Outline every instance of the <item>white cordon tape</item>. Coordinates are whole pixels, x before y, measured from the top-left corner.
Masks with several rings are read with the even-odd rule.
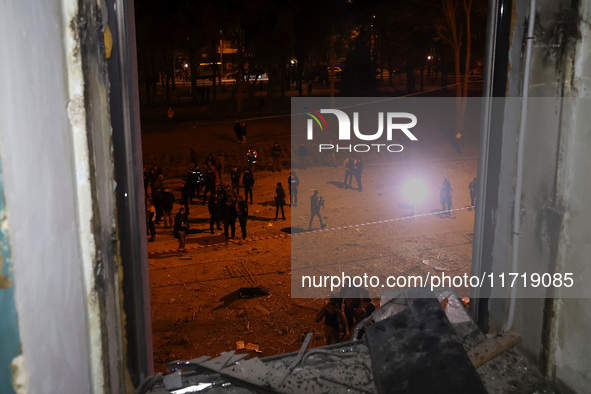
[[[229,240],[225,242],[207,245],[200,245],[186,248],[185,251],[219,246],[240,245],[247,243],[271,239],[288,238],[295,236],[300,236],[310,234],[314,234],[332,231],[342,230],[359,227],[393,222],[417,218],[444,214],[454,212],[473,209],[473,205],[468,207],[460,208],[444,211],[433,212],[410,216],[376,221],[359,224],[349,225],[299,232],[294,234],[281,234],[267,237],[251,238],[240,240]],[[148,257],[168,253],[178,252],[178,249],[168,249],[159,251],[149,252]]]

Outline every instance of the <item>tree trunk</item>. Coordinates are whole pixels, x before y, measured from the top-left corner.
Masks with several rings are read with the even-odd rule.
[[[191,83],[191,95],[194,102],[198,99],[197,90],[197,66],[196,68],[197,57],[194,51],[191,51],[189,58],[190,60],[190,69],[191,77],[190,75]]]
[[[280,73],[280,92],[281,98],[285,98],[285,80],[286,78],[285,67],[282,67]]]
[[[304,64],[303,60],[298,60],[297,66],[297,70],[298,76],[297,74],[298,91],[299,97],[303,97],[303,74]]]
[[[442,0],[442,7],[452,35],[451,39],[451,43],[454,53],[454,63],[456,94],[456,133],[463,133],[466,102],[464,98],[467,93],[467,80],[465,80],[466,84],[465,88],[462,83],[461,72],[460,68],[461,62],[461,32],[458,32],[458,28],[456,18],[457,3],[453,0]],[[468,21],[467,26],[469,26],[470,15],[467,12],[466,17]],[[469,11],[465,0],[464,0],[464,9]],[[470,33],[468,30],[468,42],[470,39]],[[467,0],[471,4],[471,0]]]
[[[422,63],[420,69],[420,91],[423,91],[424,89],[424,63]]]
[[[165,88],[166,104],[168,108],[170,105],[170,75],[167,73],[165,76]]]
[[[144,77],[146,78],[144,79],[146,94],[146,100],[149,105],[152,103],[151,84],[151,80],[149,74],[148,75]]]

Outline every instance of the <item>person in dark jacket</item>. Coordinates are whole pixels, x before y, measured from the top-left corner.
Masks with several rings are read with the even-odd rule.
[[[150,183],[151,177],[151,173],[145,168],[147,167],[143,167],[143,176],[144,184],[143,182],[144,187],[145,197],[146,198],[150,197],[148,193],[148,187]]]
[[[304,169],[306,169],[306,165],[308,153],[308,149],[304,143],[302,143],[299,147],[297,151],[299,164],[299,168]]]
[[[288,181],[290,197],[290,205],[296,207],[297,205],[297,199],[299,183],[299,180],[297,176],[295,171],[291,171],[289,178],[288,176]]]
[[[354,175],[357,185],[357,190],[361,192],[362,190],[362,180],[363,164],[361,160],[362,159],[356,159],[354,162],[353,173],[353,177]]]
[[[476,198],[477,194],[477,178],[474,178],[469,184],[469,188],[471,204],[469,209],[472,209],[472,207],[475,207]]]
[[[249,165],[249,170],[254,173],[254,167],[258,159],[258,152],[252,147],[250,147],[247,152],[247,161]]]
[[[248,202],[239,195],[237,198],[237,213],[240,226],[241,230],[242,237],[244,240],[247,236],[247,231],[248,209]]]
[[[208,168],[205,177],[205,185],[203,193],[203,205],[205,205],[208,192],[210,195],[210,200],[214,196],[216,188],[216,174],[213,168]]]
[[[217,158],[216,170],[219,178],[219,184],[223,186],[224,184],[223,180],[224,168],[224,159],[221,153],[218,153]]]
[[[152,184],[152,200],[156,210],[155,224],[159,224],[161,222],[163,213],[163,199],[164,189],[163,180],[163,176],[161,173]]]
[[[344,186],[345,188],[349,188],[351,187],[354,168],[354,159],[353,159],[349,157],[349,158],[346,159],[344,163],[345,167],[345,175]]]
[[[172,221],[172,216],[171,218],[174,202],[174,195],[169,188],[165,188],[163,196],[163,214],[164,226],[167,228],[171,228],[173,224]]]
[[[325,226],[322,221],[322,217],[320,213],[320,208],[323,204],[323,201],[319,194],[318,190],[314,190],[314,194],[310,197],[311,205],[311,218],[309,224],[309,230],[311,230],[313,220],[316,215],[319,218],[320,222],[321,228],[324,228]]]
[[[243,139],[242,134],[242,130],[239,121],[236,121],[233,126],[234,130],[237,140],[238,143],[242,143]]]
[[[204,178],[203,174],[198,166],[192,164],[189,169],[187,174],[187,178],[190,182],[191,188],[191,197],[189,203],[193,203],[193,196],[199,198],[202,187],[204,182]]]
[[[343,313],[338,304],[338,300],[334,299],[329,299],[328,303],[320,310],[316,317],[316,322],[320,322],[324,317],[324,331],[327,345],[338,343],[346,334],[346,330],[347,324]]]
[[[450,215],[450,211],[452,208],[452,196],[453,190],[451,184],[447,178],[445,178],[440,189],[440,200],[442,208],[442,211],[447,211],[445,215]]]
[[[273,220],[277,220],[278,216],[279,209],[281,209],[282,216],[282,220],[285,220],[284,207],[284,206],[286,202],[286,195],[282,185],[279,181],[277,184],[275,196],[275,202],[276,208],[275,219]]]
[[[185,245],[186,237],[187,233],[190,228],[188,217],[183,206],[179,210],[179,211],[175,217],[174,232],[174,237],[178,239],[179,243],[178,250],[180,252],[185,251]]]
[[[224,205],[223,211],[224,227],[224,233],[226,240],[235,238],[235,230],[236,228],[235,223],[237,216],[237,212],[235,202],[228,198]],[[231,237],[227,230],[231,229]]]
[[[209,169],[213,166],[215,169],[216,165],[216,161],[214,158],[212,153],[209,153],[205,161],[205,166]]]
[[[156,212],[155,208],[151,200],[147,200],[146,203],[146,216],[147,226],[150,234],[150,238],[147,242],[151,242],[155,240],[155,238],[156,232],[154,223]]]
[[[246,121],[241,121],[240,125],[242,140],[241,138],[241,143],[246,143],[247,130],[247,126],[245,122]]]
[[[241,175],[239,170],[238,167],[234,167],[232,170],[230,175],[231,179],[231,188],[234,193],[238,194],[239,192],[239,186]]]
[[[245,200],[247,200],[247,202],[249,197],[250,197],[250,204],[253,204],[253,188],[255,181],[254,175],[250,171],[249,169],[246,169],[243,176],[243,183],[245,194]]]
[[[280,171],[280,167],[279,158],[281,157],[282,153],[282,149],[276,141],[275,143],[271,150],[272,164],[272,170],[273,172],[278,171]]]
[[[216,226],[217,230],[221,230],[221,226],[220,224],[222,217],[222,197],[219,193],[214,197],[210,197],[208,204],[208,210],[210,214],[210,230],[211,234],[214,234],[214,223]]]

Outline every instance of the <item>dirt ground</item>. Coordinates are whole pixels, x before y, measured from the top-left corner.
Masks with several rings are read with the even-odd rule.
[[[252,145],[261,153],[261,164],[255,171],[254,204],[250,207],[247,239],[226,241],[222,231],[209,234],[209,216],[205,204],[190,205],[191,231],[187,238],[187,252],[180,256],[176,251],[178,245],[170,230],[158,224],[156,241],[148,243],[150,275],[154,359],[157,372],[165,370],[165,363],[177,359],[189,359],[204,355],[215,356],[222,352],[236,349],[238,341],[258,345],[260,353],[246,349],[254,355],[265,356],[297,350],[307,332],[315,332],[315,346],[324,345],[323,325],[314,321],[317,312],[325,303],[324,298],[293,298],[291,280],[304,273],[347,272],[354,274],[371,270],[381,277],[389,275],[460,275],[470,271],[474,212],[465,208],[448,218],[433,212],[440,208],[438,188],[444,178],[449,178],[454,188],[454,209],[469,206],[468,183],[476,176],[478,141],[476,133],[467,133],[462,155],[456,152],[442,131],[435,127],[421,137],[422,145],[393,159],[366,163],[363,176],[363,191],[343,188],[344,169],[341,163],[346,155],[337,156],[338,167],[319,166],[297,171],[301,183],[298,207],[285,206],[286,221],[274,221],[275,209],[273,199],[276,182],[286,185],[290,169],[290,116],[248,119],[248,145],[236,144],[232,128],[233,120],[206,123],[188,122],[171,125],[143,125],[144,165],[159,164],[164,171],[165,181],[179,199],[182,180],[179,175],[188,168],[190,161],[189,148],[194,148],[202,161],[208,152],[223,153],[227,167],[234,165],[244,166],[247,146]],[[423,215],[412,219],[401,194],[402,185],[409,173],[420,176],[430,188],[427,199],[415,207],[415,215]],[[307,229],[310,216],[309,196],[317,188],[327,201],[322,214],[330,232],[289,234],[295,229]],[[283,169],[279,172],[269,172],[268,152],[275,140],[284,148]],[[232,298],[232,293],[247,287],[261,287],[268,295],[250,299]],[[324,261],[326,266],[310,268],[307,252]],[[292,235],[299,249],[291,262]],[[386,219],[403,219],[382,223],[366,224]],[[458,289],[461,296],[468,296],[468,289]],[[230,182],[227,170],[224,181]],[[179,209],[175,202],[174,214]]]

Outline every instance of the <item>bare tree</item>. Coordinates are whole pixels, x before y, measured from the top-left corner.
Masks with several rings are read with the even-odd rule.
[[[468,91],[470,69],[471,51],[471,18],[472,0],[442,0],[442,8],[445,21],[445,27],[441,26],[439,30],[439,38],[451,45],[454,55],[454,65],[455,75],[457,104],[456,109],[456,132],[464,134],[464,122]],[[466,38],[463,81],[462,78],[461,69],[463,40],[464,34]],[[461,19],[460,11],[461,7],[465,13]]]

